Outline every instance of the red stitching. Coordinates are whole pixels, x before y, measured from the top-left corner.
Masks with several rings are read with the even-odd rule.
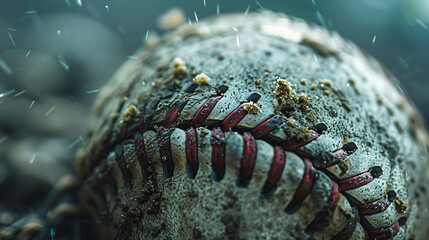
[[[159,144],[160,151],[161,161],[165,178],[170,178],[173,176],[174,172],[174,165],[173,158],[171,150],[171,142],[170,138],[171,134],[171,131],[167,130],[161,130],[159,133],[159,140],[160,146]]]
[[[345,191],[355,189],[370,183],[371,182],[376,178],[382,175],[382,171],[380,167],[373,167],[368,171],[352,177],[345,179],[337,181],[341,191]]]
[[[285,213],[292,214],[300,208],[302,203],[310,193],[315,180],[314,167],[324,170],[325,168],[333,166],[344,160],[357,149],[355,143],[348,143],[326,157],[321,156],[311,160],[302,157],[305,165],[304,175],[292,199],[285,209]],[[262,138],[266,136],[284,123],[284,116],[276,115],[267,119],[248,132],[243,133],[244,147],[237,183],[238,187],[245,187],[250,183],[256,159],[256,143],[254,139]],[[324,228],[326,224],[322,220],[330,217],[335,209],[338,201],[338,191],[347,191],[361,187],[371,182],[381,174],[381,167],[375,172],[372,168],[368,171],[346,179],[334,180],[329,199],[323,208],[307,227],[306,232],[311,234]],[[230,112],[225,119],[213,127],[213,132],[211,140],[212,148],[211,160],[212,164],[212,179],[217,182],[223,179],[225,172],[225,144],[223,131],[233,128],[249,113],[240,105]],[[295,150],[318,138],[326,129],[326,125],[318,124],[308,130],[309,136],[305,139],[293,139],[285,141],[279,146],[275,146],[275,155],[266,180],[261,190],[262,196],[268,196],[273,193],[284,169],[286,161],[284,151]],[[186,170],[189,178],[195,178],[199,169],[198,150],[198,137],[195,128],[202,125],[220,100],[222,96],[208,98],[192,117],[191,126],[186,132]],[[171,178],[174,173],[174,165],[170,143],[170,132],[160,130],[159,137],[161,160],[165,178]],[[176,121],[187,103],[190,95],[185,95],[176,99],[168,111],[162,125],[168,128]],[[361,216],[380,213],[386,210],[390,203],[384,198],[370,203],[359,204],[358,209]],[[143,162],[145,149],[141,136],[135,134],[134,139],[136,147],[137,157],[143,169],[147,168],[147,163]],[[345,239],[353,234],[356,227],[357,217],[340,232],[332,239]],[[389,236],[388,230],[380,231],[371,230],[371,236]],[[397,233],[395,224],[388,228],[393,236]],[[250,98],[259,99],[259,94],[253,93]],[[145,119],[145,126],[149,126],[150,119]],[[111,132],[106,137],[111,136]]]
[[[283,117],[279,115],[275,115],[257,126],[252,130],[252,133],[255,138],[261,138],[263,137],[272,131],[276,128],[280,126],[283,122]]]
[[[359,214],[362,216],[371,215],[375,214],[380,213],[387,210],[391,204],[392,202],[387,198],[389,197],[384,197],[382,198],[377,200],[373,202],[358,205]]]
[[[257,155],[255,138],[262,138],[283,124],[284,117],[280,115],[276,115],[255,126],[251,133],[243,132],[244,148],[239,173],[237,180],[237,186],[242,187],[246,187],[250,182],[254,167]],[[224,177],[225,171],[225,149],[224,134],[221,130],[227,130],[235,127],[248,113],[241,104],[231,112],[220,124],[221,127],[216,127],[213,129],[212,142],[212,177],[214,181],[219,181]],[[261,194],[267,196],[275,190],[277,183],[280,179],[285,166],[285,156],[283,148],[288,150],[296,149],[314,140],[321,135],[324,130],[326,130],[326,126],[323,124],[308,130],[310,135],[307,139],[287,141],[280,146],[275,146],[275,155],[265,183],[261,190]],[[188,177],[195,178],[198,168],[198,149],[197,134],[194,128],[202,125],[221,98],[221,96],[217,96],[208,99],[198,110],[191,120],[191,127],[186,132],[186,151],[187,169]],[[303,178],[291,201],[285,209],[285,212],[292,214],[299,209],[302,203],[310,193],[315,180],[314,168],[310,160],[304,159],[305,168]],[[336,207],[338,199],[338,184],[333,184],[331,196],[323,209],[308,227],[306,232],[312,232],[320,230],[327,226],[321,221],[324,219],[329,218]],[[174,170],[174,165],[171,154],[169,135],[161,131],[160,136],[161,142],[160,147],[165,177],[172,177]],[[168,112],[163,123],[164,126],[169,126],[175,122],[189,99],[185,97],[176,100]],[[251,97],[255,100],[259,99],[259,94],[252,94]]]
[[[225,145],[224,138],[225,136],[220,127],[215,127],[213,130],[212,139],[211,137],[212,147],[212,177],[214,181],[219,181],[223,179],[225,172]]]
[[[321,134],[312,129],[310,129],[308,130],[310,135],[308,138],[303,140],[295,139],[288,141],[284,142],[282,146],[285,150],[289,151],[297,149],[309,143],[319,137]]]
[[[337,181],[338,185],[340,186],[340,190],[342,191],[346,191],[358,188],[367,184],[373,181],[374,179],[370,172],[365,172],[356,176],[341,180]]]
[[[302,203],[309,194],[311,192],[314,182],[315,178],[313,165],[312,164],[308,159],[304,159],[305,169],[303,178],[298,187],[292,199],[289,203],[285,210],[286,213],[291,214],[295,213],[301,206]]]
[[[277,186],[277,184],[280,179],[284,169],[286,161],[286,156],[284,150],[279,146],[275,146],[275,153],[274,158],[269,171],[268,176],[265,182],[261,191],[262,196],[268,196],[273,193]]]
[[[198,144],[197,133],[193,127],[191,127],[187,130],[186,135],[186,159],[187,163],[186,165],[187,173],[189,178],[194,179],[197,174],[197,172],[199,168],[198,155],[198,151],[197,146]]]
[[[218,97],[213,97],[208,99],[200,108],[195,115],[191,123],[192,126],[198,127],[202,125],[213,109],[222,97],[220,96],[216,96]]]
[[[342,147],[343,148],[337,150],[332,153],[322,154],[314,159],[313,160],[313,165],[317,168],[327,168],[335,165],[342,161],[343,161],[354,152],[357,148],[355,144],[351,142],[352,143],[348,143]]]
[[[240,106],[233,110],[224,120],[221,124],[222,129],[225,131],[234,127],[247,115],[247,111],[244,109],[242,105],[240,105]]]
[[[166,127],[172,126],[170,125],[174,122],[175,122],[178,117],[185,106],[189,98],[188,96],[184,96],[186,97],[179,98],[173,103],[163,122],[163,126]]]
[[[327,227],[329,223],[333,216],[335,209],[336,209],[339,198],[339,188],[337,184],[333,181],[331,181],[332,187],[331,193],[327,201],[321,211],[317,213],[315,218],[312,221],[307,227],[304,232],[309,235],[313,234],[315,232],[320,231]]]
[[[243,154],[243,158],[242,158],[240,167],[239,174],[237,181],[237,186],[240,187],[247,187],[250,182],[252,175],[253,170],[254,170],[257,153],[257,149],[255,141],[252,135],[253,134],[247,133],[249,132],[244,132],[243,135],[244,145],[245,143]]]
[[[344,228],[338,233],[333,237],[332,236],[331,240],[346,240],[350,239],[354,232],[357,226],[357,216],[354,216],[348,220],[348,222]],[[367,239],[367,235],[366,238],[364,239]]]
[[[386,228],[383,228],[375,230],[370,230],[369,229],[368,234],[371,239],[375,239],[380,240],[389,239],[395,236],[396,236],[400,229],[399,222],[397,222]]]
[[[147,181],[149,164],[146,152],[144,140],[143,136],[139,133],[138,132],[134,134],[134,142],[135,150],[137,157],[137,159],[139,163],[142,170],[142,171],[144,182],[145,184]]]

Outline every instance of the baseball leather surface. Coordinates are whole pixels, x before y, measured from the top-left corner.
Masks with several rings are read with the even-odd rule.
[[[93,234],[102,239],[379,239],[425,239],[428,226],[428,169],[427,136],[418,114],[402,92],[396,87],[395,80],[379,63],[336,34],[287,16],[266,12],[246,15],[226,15],[180,26],[157,42],[148,45],[124,64],[100,93],[94,108],[94,116],[86,140],[87,145],[77,156],[77,203],[95,219]],[[58,217],[64,212],[50,210]]]

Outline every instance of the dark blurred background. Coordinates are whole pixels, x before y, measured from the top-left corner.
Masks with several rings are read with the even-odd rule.
[[[44,192],[62,175],[70,172],[75,149],[85,143],[83,138],[91,104],[100,88],[105,84],[118,66],[128,58],[149,38],[161,33],[157,25],[159,17],[173,7],[180,7],[185,13],[185,22],[194,21],[218,13],[256,11],[266,9],[285,13],[302,18],[340,33],[382,62],[401,81],[397,84],[405,90],[424,115],[427,123],[429,118],[429,82],[426,78],[429,74],[429,0],[395,0],[385,1],[365,0],[355,1],[333,0],[285,0],[281,1],[255,0],[242,1],[212,0],[172,0],[168,1],[134,0],[0,0],[0,211],[10,207],[19,212],[36,206]]]

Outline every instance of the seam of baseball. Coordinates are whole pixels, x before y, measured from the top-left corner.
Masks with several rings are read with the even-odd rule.
[[[177,119],[185,106],[188,102],[189,95],[185,95],[185,99],[181,99],[180,100],[178,96],[172,103],[164,120],[160,124],[167,128],[175,127],[180,128],[184,130],[183,127],[198,127],[203,125],[204,119],[197,124],[196,125],[194,119],[197,114],[194,114],[192,122],[187,124],[177,123]],[[381,234],[376,231],[382,231],[382,234],[386,234],[389,232],[393,232],[393,236],[398,233],[397,229],[399,229],[397,222],[392,225],[381,229],[374,230],[369,228],[370,224],[364,224],[364,228],[370,235]],[[301,155],[297,152],[293,151],[307,144],[318,137],[317,132],[313,129],[308,130],[313,134],[313,138],[306,141],[302,141],[293,148],[285,150],[294,152],[303,158],[303,155]],[[335,182],[337,181],[327,170],[322,167],[315,167],[317,169],[325,174],[327,174],[330,179]],[[241,115],[234,112],[238,110],[248,112],[243,109],[238,109],[242,107],[241,103],[236,109],[228,115],[229,118],[232,114]],[[227,126],[223,121],[220,121],[210,125],[211,128],[218,126],[222,127],[222,123]],[[348,194],[344,194],[344,192],[341,192],[347,199],[352,205],[354,203]],[[256,129],[261,126],[264,122],[270,119],[265,119],[254,128],[249,130],[253,132],[252,130]],[[137,130],[137,132],[143,132],[146,130],[151,130],[148,126],[143,129]],[[212,96],[207,99],[207,101],[215,99],[222,96]],[[121,128],[121,135],[124,136],[124,132],[128,132],[126,128]],[[205,102],[199,109],[197,113],[206,105]],[[272,142],[276,139],[271,139],[268,143],[273,146]],[[367,206],[372,206],[371,203],[364,203],[363,205]],[[381,202],[378,200],[374,201],[374,205]],[[275,144],[283,146],[285,145],[279,142]],[[376,213],[380,213],[386,210],[382,209]],[[171,114],[176,114],[175,116],[171,116]],[[280,115],[276,115],[271,118],[273,118]],[[360,206],[357,206],[358,212]],[[125,141],[121,140],[116,143]],[[362,219],[361,216],[357,218]],[[121,110],[122,106],[118,109]],[[236,122],[237,124],[241,119]],[[213,109],[209,109],[209,112]],[[209,115],[207,113],[206,117]],[[233,127],[235,130],[235,125]],[[316,159],[311,159],[312,161]]]

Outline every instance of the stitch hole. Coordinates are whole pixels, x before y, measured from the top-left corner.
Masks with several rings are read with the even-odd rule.
[[[407,217],[401,217],[398,221],[398,222],[400,226],[404,226],[405,225],[407,221]]]
[[[346,151],[349,154],[351,154],[357,150],[357,145],[353,142],[349,142],[342,146],[342,149]]]
[[[378,166],[371,168],[370,171],[371,175],[375,178],[376,178],[380,177],[383,173],[382,168]]]
[[[388,199],[391,203],[392,202],[396,199],[397,195],[395,191],[389,191],[387,194]]]
[[[322,134],[326,131],[327,131],[328,128],[326,124],[322,123],[319,123],[315,125],[311,128],[314,129],[318,134]]]
[[[283,108],[279,111],[285,115],[289,115],[290,113],[295,111],[296,110],[292,107],[287,106]]]
[[[195,83],[193,83],[183,92],[187,93],[191,93],[195,92],[195,91],[198,87],[199,85]]]
[[[221,95],[225,93],[229,88],[229,87],[225,85],[222,85],[218,87],[216,91],[217,93],[217,95]]]
[[[246,100],[249,102],[257,102],[261,97],[261,95],[257,93],[252,93]]]

